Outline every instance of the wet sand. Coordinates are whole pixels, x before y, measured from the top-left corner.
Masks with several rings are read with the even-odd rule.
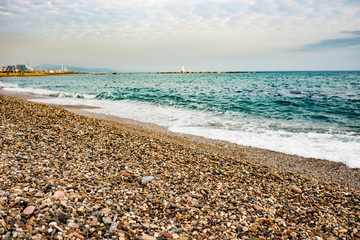
[[[120,239],[234,239],[315,239],[360,238],[360,198],[359,191],[360,169],[350,169],[343,164],[322,160],[305,158],[188,135],[173,133],[162,127],[114,117],[86,112],[82,107],[52,106],[30,102],[19,98],[33,97],[15,94],[18,98],[0,96],[1,170],[0,187],[0,233],[7,239],[24,237],[66,239],[70,238],[87,239],[111,238]]]

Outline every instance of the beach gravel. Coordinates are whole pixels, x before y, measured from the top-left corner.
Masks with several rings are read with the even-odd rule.
[[[360,235],[360,196],[358,187],[343,183],[324,179],[249,161],[250,157],[234,157],[147,135],[142,135],[123,126],[71,113],[63,109],[0,95],[0,233],[4,239],[216,239],[358,239]]]

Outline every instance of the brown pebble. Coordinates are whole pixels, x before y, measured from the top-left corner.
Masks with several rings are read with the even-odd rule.
[[[254,209],[257,210],[263,210],[263,208],[257,205],[254,205]]]
[[[334,237],[330,237],[326,238],[326,240],[336,240],[336,238]]]
[[[291,189],[292,191],[298,193],[302,193],[302,190],[299,188],[295,186],[292,186]]]
[[[24,222],[20,220],[16,220],[16,222],[15,222],[19,227],[24,228],[25,226]]]
[[[96,226],[97,225],[99,221],[98,222],[98,218],[94,218],[91,222],[90,224],[93,226]]]
[[[163,232],[162,235],[163,236],[167,238],[171,238],[172,240],[173,236],[172,234],[167,232]]]
[[[152,236],[146,235],[148,234],[143,234],[141,237],[142,240],[156,240],[156,238]]]
[[[283,178],[279,175],[280,174],[275,173],[273,174],[276,178],[281,179]]]
[[[28,215],[32,214],[34,212],[35,208],[34,206],[30,206],[26,207],[23,211],[23,214]]]
[[[347,233],[349,231],[346,229],[341,229],[340,228],[339,233]]]
[[[75,232],[74,234],[73,232],[73,236],[80,239],[85,239],[85,237],[80,234]]]

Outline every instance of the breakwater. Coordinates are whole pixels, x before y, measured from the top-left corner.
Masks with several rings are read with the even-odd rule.
[[[256,73],[254,72],[238,71],[206,71],[186,72],[181,71],[179,72],[159,72],[159,74],[243,74]]]

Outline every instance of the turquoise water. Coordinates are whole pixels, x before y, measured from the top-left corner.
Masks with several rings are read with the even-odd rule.
[[[294,154],[343,162],[352,167],[360,167],[360,72],[265,72],[249,74],[123,74],[115,75],[75,75],[44,77],[10,78],[0,79],[0,85],[8,90],[30,92],[55,97],[42,101],[69,104],[86,104],[102,107],[97,110],[89,110],[158,124],[167,127],[173,131],[195,134],[207,137]]]

